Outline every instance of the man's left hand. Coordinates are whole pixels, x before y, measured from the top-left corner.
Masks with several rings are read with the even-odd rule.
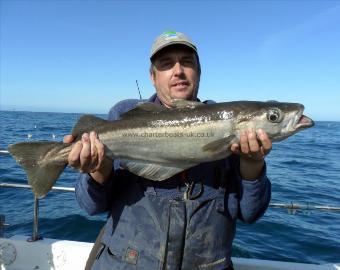
[[[257,179],[260,175],[263,169],[265,156],[271,151],[272,147],[272,143],[268,136],[264,130],[260,129],[255,132],[252,128],[248,130],[240,133],[240,144],[233,144],[231,147],[232,152],[240,155],[240,173],[242,178],[248,180],[253,180]]]

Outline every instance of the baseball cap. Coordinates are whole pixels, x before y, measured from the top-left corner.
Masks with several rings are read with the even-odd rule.
[[[196,55],[197,53],[197,49],[196,47],[190,39],[184,34],[180,32],[172,31],[165,31],[160,35],[156,38],[152,46],[150,55],[150,59],[158,52],[167,46],[179,44],[180,45],[184,45],[190,48],[195,51]]]

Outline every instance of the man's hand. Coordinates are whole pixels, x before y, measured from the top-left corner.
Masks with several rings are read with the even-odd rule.
[[[68,157],[68,161],[69,165],[79,170],[84,173],[90,173],[93,179],[99,183],[102,184],[107,180],[110,175],[112,171],[112,160],[106,157],[105,156],[105,148],[103,144],[99,139],[97,134],[93,131],[89,133],[91,134],[85,133],[82,135],[82,139],[76,142],[73,146],[70,152]],[[64,143],[72,143],[75,138],[71,135],[66,135],[63,140]]]
[[[240,136],[240,144],[233,144],[231,147],[232,152],[240,155],[240,172],[242,179],[253,180],[257,179],[260,175],[263,169],[264,163],[264,157],[271,151],[272,147],[272,143],[267,134],[261,128],[255,132],[253,129],[246,131],[242,132]]]

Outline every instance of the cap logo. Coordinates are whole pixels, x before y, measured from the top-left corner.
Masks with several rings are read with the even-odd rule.
[[[166,40],[177,38],[178,38],[177,33],[174,31],[167,31],[162,34],[164,35]]]

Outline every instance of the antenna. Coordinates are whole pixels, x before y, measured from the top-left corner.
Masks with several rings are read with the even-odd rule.
[[[139,95],[140,99],[142,99],[142,98],[139,87],[138,82],[136,79],[136,83]]]

